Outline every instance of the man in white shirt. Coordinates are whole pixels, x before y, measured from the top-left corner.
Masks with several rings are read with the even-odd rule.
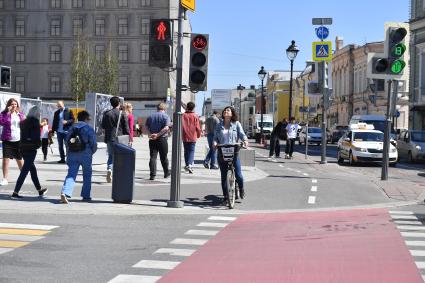
[[[286,152],[285,158],[288,159],[292,159],[293,150],[295,142],[299,128],[299,125],[295,122],[295,118],[293,117],[290,118],[290,123],[288,124],[286,128],[287,132],[287,138],[286,147],[285,154]]]

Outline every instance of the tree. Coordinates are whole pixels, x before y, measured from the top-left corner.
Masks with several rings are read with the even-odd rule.
[[[112,95],[118,95],[118,76],[119,66],[117,58],[113,55],[111,45],[111,41],[105,53],[104,59],[99,62],[99,66],[97,78],[100,79],[99,86],[99,92]]]

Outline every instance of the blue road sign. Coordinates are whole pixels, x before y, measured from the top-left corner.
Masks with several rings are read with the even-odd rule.
[[[319,39],[323,40],[327,38],[329,34],[329,30],[328,28],[324,26],[319,26],[321,27],[316,28],[316,34]]]
[[[399,118],[400,116],[400,111],[396,111],[394,117]]]

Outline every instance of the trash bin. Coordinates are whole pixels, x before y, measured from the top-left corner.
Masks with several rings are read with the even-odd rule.
[[[115,143],[113,147],[114,157],[113,167],[112,190],[112,198],[114,202],[121,203],[131,203],[133,199],[134,182],[135,174],[135,167],[136,153],[135,149],[123,144]]]

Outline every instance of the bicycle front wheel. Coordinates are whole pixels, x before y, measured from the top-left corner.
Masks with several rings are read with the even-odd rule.
[[[235,204],[236,193],[235,182],[235,175],[233,170],[229,170],[227,173],[227,179],[226,177],[227,182],[228,198],[228,207],[231,209],[233,209]]]

